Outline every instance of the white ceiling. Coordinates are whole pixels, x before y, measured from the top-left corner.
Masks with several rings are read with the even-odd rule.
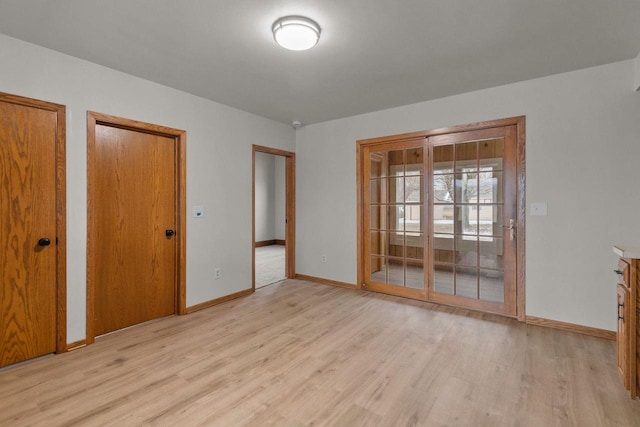
[[[288,124],[295,120],[309,124],[632,58],[640,52],[640,0],[186,0],[0,0],[0,33],[18,38]],[[272,39],[271,25],[277,18],[292,14],[309,16],[320,24],[322,32],[319,44],[308,52],[291,52],[278,47]]]

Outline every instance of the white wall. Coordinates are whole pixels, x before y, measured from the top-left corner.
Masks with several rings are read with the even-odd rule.
[[[286,157],[262,152],[256,152],[255,175],[255,213],[256,233],[255,238],[256,242],[271,240],[285,240],[286,199]]]
[[[86,242],[86,110],[90,110],[187,130],[187,306],[193,305],[251,287],[251,143],[259,140],[261,145],[297,152],[297,272],[352,283],[356,282],[355,140],[518,115],[527,115],[527,202],[547,201],[549,205],[549,217],[527,217],[527,314],[611,330],[615,329],[614,256],[611,251],[612,244],[640,245],[640,229],[637,225],[640,199],[637,195],[637,160],[640,156],[640,94],[631,91],[637,59],[363,115],[299,128],[295,134],[291,127],[138,78],[30,44],[0,35],[0,91],[67,105],[67,140],[68,342],[85,338]],[[204,205],[205,216],[196,220],[189,215],[192,205]],[[213,268],[221,267],[223,279],[213,280]],[[328,254],[327,264],[320,263],[322,253]]]
[[[282,156],[275,156],[275,214],[274,218],[275,224],[275,239],[280,240],[285,240],[286,200],[286,157]]]
[[[275,156],[271,154],[256,151],[255,156],[255,241],[258,242],[275,239],[275,200],[276,196],[275,175]]]
[[[296,131],[297,183],[297,239],[296,268],[298,273],[351,283],[356,283],[356,183],[355,146],[356,140],[521,115],[526,115],[526,195],[527,199],[526,246],[526,311],[529,315],[611,330],[616,328],[615,256],[610,248],[615,244],[640,245],[638,174],[640,155],[640,93],[633,92],[634,64],[631,60],[470,93],[303,127]],[[548,217],[529,216],[529,202],[548,202]],[[321,254],[328,254],[327,263],[321,263]]]
[[[89,110],[187,130],[187,307],[251,287],[251,167],[252,145],[255,141],[272,147],[294,151],[295,134],[290,126],[279,123],[103,67],[14,39],[0,35],[0,91],[67,105],[67,147],[68,299],[68,343],[85,338],[86,244],[86,112]],[[204,205],[204,217],[196,219],[191,217],[191,205]],[[222,279],[213,280],[214,267],[222,268]],[[225,84],[214,80],[210,84]]]

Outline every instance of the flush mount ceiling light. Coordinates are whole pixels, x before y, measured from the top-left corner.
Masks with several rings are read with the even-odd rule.
[[[320,28],[318,24],[312,20],[308,18],[300,16],[286,16],[275,21],[272,27],[272,30],[275,41],[284,48],[291,50],[300,51],[310,49],[316,45],[320,36]]]

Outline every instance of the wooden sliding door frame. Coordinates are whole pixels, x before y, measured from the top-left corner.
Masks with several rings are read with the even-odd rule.
[[[365,289],[365,262],[364,233],[367,232],[364,220],[364,181],[363,174],[365,170],[364,148],[392,142],[401,142],[447,134],[511,126],[516,126],[516,178],[517,182],[516,231],[517,238],[516,243],[516,318],[520,321],[525,321],[526,306],[525,289],[525,222],[526,218],[525,179],[525,115],[507,118],[410,133],[360,140],[356,141],[356,175],[357,197],[357,277],[359,289]]]
[[[56,323],[56,353],[61,353],[67,351],[67,289],[66,285],[67,269],[66,246],[66,107],[63,105],[0,92],[0,101],[54,112],[56,116],[55,157],[55,177],[56,181],[55,186],[56,244],[56,272],[55,276],[56,298]]]
[[[174,314],[187,314],[186,305],[186,131],[100,113],[87,111],[87,168],[88,172],[87,193],[87,282],[86,299],[87,303],[86,314],[86,343],[91,345],[95,340],[94,310],[95,298],[95,261],[94,225],[95,218],[94,205],[94,194],[96,163],[96,135],[95,130],[97,125],[102,125],[161,136],[173,139],[175,143],[176,183],[175,181],[176,201],[175,207],[177,247],[175,283],[175,301]]]
[[[285,233],[285,246],[286,250],[285,263],[285,273],[286,277],[291,279],[295,278],[295,153],[288,151],[253,144],[252,149],[252,291],[255,291],[255,251],[256,247],[255,232],[255,162],[256,152],[276,155],[285,157],[286,161],[286,186]]]

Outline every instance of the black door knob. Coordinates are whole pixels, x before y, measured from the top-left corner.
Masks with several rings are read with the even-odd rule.
[[[48,246],[52,243],[51,242],[49,238],[40,238],[38,241],[38,245],[43,247]]]
[[[175,231],[171,229],[167,229],[166,231],[165,229],[165,234],[167,237],[171,237],[171,236],[175,235]]]

